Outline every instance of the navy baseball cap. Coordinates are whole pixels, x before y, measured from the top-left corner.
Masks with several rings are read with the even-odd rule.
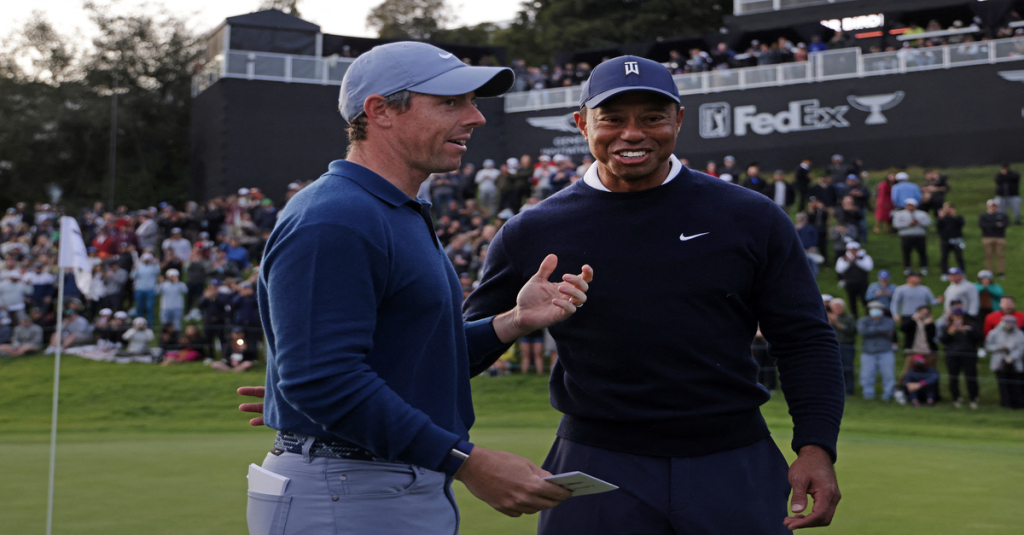
[[[951,275],[963,275],[964,272],[959,268],[957,267],[952,267],[954,268],[949,268],[947,273]]]
[[[580,102],[580,107],[595,108],[608,98],[628,91],[648,91],[658,93],[671,98],[676,104],[680,102],[677,86],[671,74],[665,66],[651,60],[635,56],[620,56],[599,64],[592,72],[588,80],[583,84]]]
[[[339,99],[339,110],[348,123],[363,113],[366,98],[375,94],[386,96],[405,90],[432,95],[461,95],[475,91],[477,97],[491,97],[498,96],[508,91],[514,83],[514,71],[505,67],[468,66],[453,54],[431,45],[419,42],[404,41],[377,46],[359,56],[348,68],[342,82]]]

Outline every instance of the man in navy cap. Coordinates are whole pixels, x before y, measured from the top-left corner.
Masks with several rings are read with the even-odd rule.
[[[588,260],[602,274],[588,292],[587,304],[566,320],[549,327],[560,353],[550,381],[552,405],[564,415],[544,468],[554,473],[579,470],[619,486],[621,490],[574,498],[540,514],[539,534],[664,534],[681,533],[780,534],[796,528],[829,524],[840,496],[832,465],[844,400],[844,384],[836,338],[828,323],[800,241],[788,216],[766,196],[687,169],[673,154],[683,118],[676,85],[662,64],[626,55],[599,64],[585,84],[575,121],[597,162],[582,179],[505,224],[491,243],[480,285],[463,306],[466,320],[485,318],[514,305],[518,288],[532,277],[531,269],[550,251],[573,266]],[[799,457],[790,468],[772,438],[758,408],[771,397],[757,382],[758,368],[749,350],[758,326],[770,345],[795,424],[792,445]],[[472,369],[484,371],[501,353],[501,347]],[[792,510],[799,514],[787,518],[787,500],[793,486]],[[808,492],[814,499],[814,511],[805,516]]]
[[[400,42],[379,46],[361,55],[349,68],[342,83],[338,108],[349,125],[348,159],[333,161],[325,175],[290,198],[266,246],[258,284],[259,309],[267,341],[266,424],[280,432],[262,468],[291,479],[280,495],[257,491],[250,476],[248,522],[251,533],[318,533],[455,534],[458,529],[458,513],[450,486],[453,477],[460,479],[474,495],[510,517],[550,508],[572,495],[569,491],[541,478],[551,475],[520,456],[491,450],[466,442],[474,419],[469,384],[471,364],[522,335],[569,318],[584,301],[592,270],[585,265],[579,275],[566,273],[557,283],[547,282],[559,259],[550,254],[533,263],[534,276],[517,287],[518,296],[505,310],[465,324],[459,311],[463,296],[459,281],[435,234],[428,204],[416,199],[417,190],[430,174],[457,170],[473,130],[485,123],[473,100],[500,95],[513,85],[510,69],[467,66],[450,53],[424,43]]]

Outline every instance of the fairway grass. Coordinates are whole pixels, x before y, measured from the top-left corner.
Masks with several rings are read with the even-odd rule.
[[[95,534],[201,534],[222,535],[245,534],[245,466],[261,462],[272,443],[273,431],[246,426],[246,416],[233,410],[241,398],[232,392],[235,386],[260,382],[261,374],[215,374],[198,365],[169,370],[145,365],[119,365],[72,358],[65,361],[69,380],[62,382],[62,403],[55,498],[54,533]],[[1024,531],[1019,505],[1024,502],[1024,414],[986,405],[978,411],[954,410],[948,403],[927,410],[850,398],[847,406],[836,469],[844,496],[833,525],[815,532],[839,534],[1018,535]],[[53,360],[50,356],[1,361],[3,425],[0,429],[0,533],[42,533],[45,524],[48,454],[49,383]],[[474,379],[473,385],[478,417],[471,439],[485,447],[515,452],[541,464],[553,439],[559,416],[548,404],[546,379],[532,375]],[[460,483],[454,485],[463,513],[463,535],[523,535],[535,533],[536,517],[506,518],[471,496]],[[782,397],[778,393],[762,410],[782,451],[793,460],[788,443],[792,429]]]

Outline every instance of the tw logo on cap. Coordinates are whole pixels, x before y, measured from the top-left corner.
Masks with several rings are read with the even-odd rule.
[[[629,61],[625,62],[624,61],[625,77],[631,74],[635,74],[640,77],[639,63],[635,61]]]

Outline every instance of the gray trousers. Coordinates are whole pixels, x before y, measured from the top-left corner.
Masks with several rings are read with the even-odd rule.
[[[1022,200],[1021,196],[997,196],[997,199],[1000,203],[999,210],[1009,215],[1012,211],[1012,216],[1015,222],[1019,222],[1021,219],[1021,210]]]
[[[445,474],[411,465],[319,458],[304,460],[301,454],[282,453],[279,457],[269,453],[261,467],[290,479],[283,497],[248,491],[247,521],[250,535],[349,534],[356,535],[457,535],[459,514],[451,487],[451,480]]]

